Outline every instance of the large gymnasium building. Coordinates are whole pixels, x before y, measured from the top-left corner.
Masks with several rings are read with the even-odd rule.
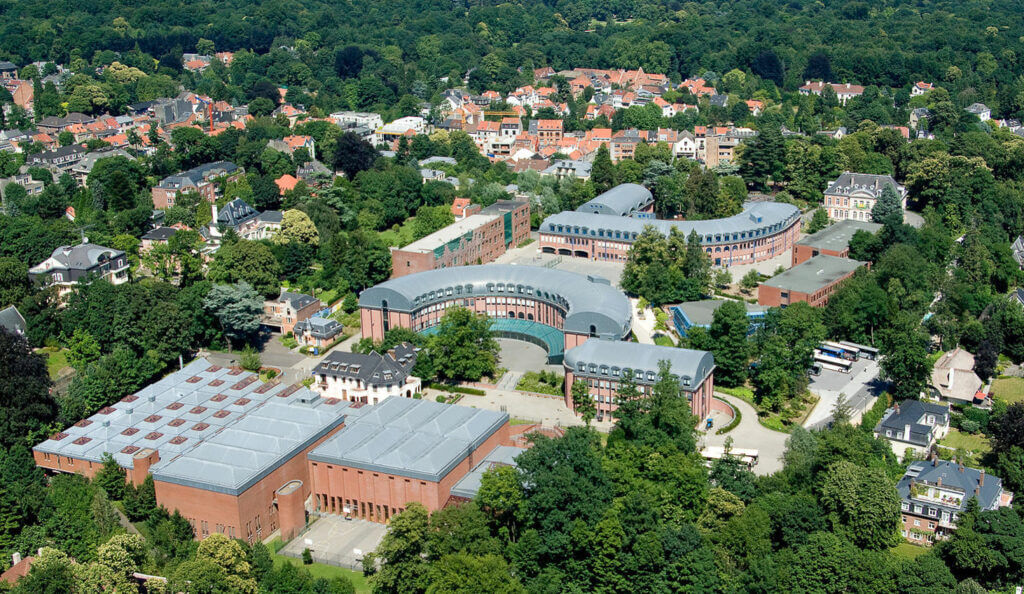
[[[651,212],[653,198],[649,190],[637,184],[623,184],[596,197],[573,211],[566,211],[547,217],[540,226],[540,248],[543,252],[599,260],[626,262],[630,247],[645,227],[652,226],[667,236],[674,227],[688,236],[694,231],[699,237],[702,245],[714,265],[725,267],[762,261],[780,255],[794,246],[800,232],[800,210],[793,205],[773,202],[748,202],[740,214],[721,219],[686,221],[655,220]]]

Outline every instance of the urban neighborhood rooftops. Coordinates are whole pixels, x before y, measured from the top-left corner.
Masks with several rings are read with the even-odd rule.
[[[357,411],[346,402],[323,398],[303,386],[260,382],[256,374],[213,365],[203,358],[196,361],[45,440],[33,448],[37,452],[102,463],[103,453],[110,453],[123,468],[134,468],[134,455],[144,450],[157,450],[160,460],[151,467],[153,479],[235,495],[239,494],[302,449],[328,433]]]
[[[883,225],[875,223],[845,219],[829,226],[800,240],[798,244],[808,246],[812,248],[839,252],[845,250],[853,236],[856,232],[862,230],[872,234],[876,233]]]
[[[444,478],[454,467],[502,427],[509,419],[508,414],[422,400],[401,398],[387,398],[350,422],[336,434],[313,450],[308,456],[310,460],[437,482]]]
[[[785,291],[812,294],[839,281],[855,271],[865,263],[859,261],[827,255],[818,255],[782,273],[762,282],[766,286],[778,288]]]

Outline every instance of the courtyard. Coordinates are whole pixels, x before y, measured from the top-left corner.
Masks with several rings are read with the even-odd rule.
[[[289,542],[278,553],[288,557],[301,558],[304,549],[310,549],[313,560],[317,562],[362,571],[362,556],[375,550],[386,533],[386,525],[359,519],[349,519],[336,515],[323,515],[307,527],[306,531]]]

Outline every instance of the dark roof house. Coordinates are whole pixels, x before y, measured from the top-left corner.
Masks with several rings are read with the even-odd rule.
[[[388,385],[402,382],[411,372],[417,357],[416,349],[410,343],[404,343],[383,354],[374,351],[368,354],[334,351],[329,354],[312,372],[314,376],[319,375],[357,379],[368,385]]]
[[[0,327],[18,335],[24,335],[27,329],[26,321],[15,306],[12,305],[0,311]]]
[[[950,414],[948,406],[934,403],[915,400],[907,400],[894,406],[886,411],[874,430],[876,436],[883,437],[891,442],[900,442],[920,448],[928,448],[933,444],[944,427],[948,427]]]

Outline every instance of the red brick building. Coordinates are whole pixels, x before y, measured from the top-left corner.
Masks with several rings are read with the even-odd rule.
[[[689,400],[693,414],[702,419],[707,417],[711,410],[714,384],[713,375],[715,366],[712,354],[704,351],[629,342],[604,340],[593,338],[566,352],[564,362],[565,375],[564,394],[566,405],[571,409],[575,409],[572,393],[573,383],[585,381],[588,393],[595,403],[599,421],[610,417],[615,409],[619,385],[629,372],[640,393],[648,393],[658,380],[659,362],[663,360],[670,362],[672,374],[678,377],[680,390]]]
[[[308,295],[282,290],[278,298],[266,300],[264,304],[263,324],[277,329],[284,334],[292,332],[296,324],[311,317],[323,307],[320,300]]]
[[[346,418],[359,410],[337,399],[325,399],[301,386],[259,382],[257,375],[237,369],[222,368],[200,359],[56,434],[32,448],[37,465],[51,472],[73,472],[92,477],[101,468],[104,454],[109,453],[126,471],[128,480],[139,485],[149,473],[154,477],[157,502],[171,511],[178,511],[191,522],[197,539],[216,532],[253,542],[280,528],[286,540],[306,525],[302,503],[311,494],[306,455],[344,426]]]
[[[761,283],[758,290],[758,304],[771,307],[783,306],[802,301],[814,307],[824,307],[838,286],[866,263],[828,255],[818,255],[784,272]]]
[[[849,243],[856,231],[864,231],[873,235],[883,226],[880,224],[846,219],[835,223],[797,242],[793,247],[791,266],[795,266],[821,254],[844,258],[849,257]]]
[[[484,264],[494,261],[510,247],[514,247],[529,237],[530,225],[530,205],[528,201],[499,201],[476,214],[472,214],[405,247],[392,249],[392,278],[434,269],[473,264]]]
[[[440,509],[449,502],[452,488],[498,446],[510,444],[511,438],[508,414],[414,399],[390,398],[371,408],[309,454],[309,468],[315,509],[322,512],[362,518],[384,523],[405,509],[410,502],[422,503],[430,512]]]

